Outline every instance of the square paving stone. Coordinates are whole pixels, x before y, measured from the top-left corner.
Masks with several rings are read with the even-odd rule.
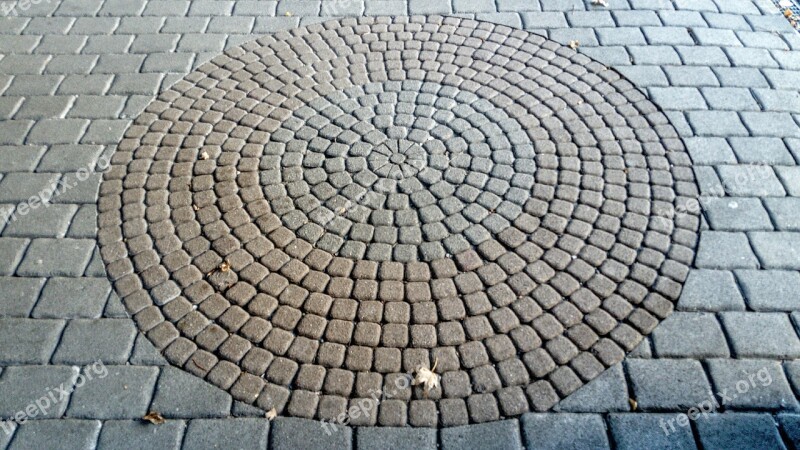
[[[761,270],[740,270],[735,272],[736,276],[739,281],[748,304],[754,311],[794,311],[800,309],[800,273],[793,271]]]
[[[343,426],[338,426],[314,420],[281,417],[272,421],[271,426],[272,430],[270,442],[273,450],[293,450],[299,448],[314,450],[326,450],[334,448],[352,448],[353,441],[351,428]]]
[[[74,367],[60,366],[20,366],[18,367],[9,367],[4,370],[0,379],[0,398],[4,399],[0,405],[0,417],[6,419],[13,417],[22,410],[29,419],[57,418],[63,415],[69,400],[69,394],[65,399],[60,389],[66,390],[68,392],[73,385],[78,374],[78,369]],[[35,414],[27,414],[26,407],[47,396],[49,400],[42,400],[42,407],[34,410]],[[52,403],[51,392],[56,399],[56,403]],[[45,401],[50,401],[49,406]]]
[[[745,233],[719,232],[706,231],[701,233],[700,242],[695,263],[698,268],[719,269],[746,268],[756,268],[758,265],[758,261],[755,256]]]
[[[76,418],[109,419],[139,419],[147,413],[158,374],[158,368],[150,367],[104,366],[105,370],[100,370],[101,365],[90,365],[83,369],[85,382],[73,392],[68,411],[67,416]]]
[[[137,331],[133,321],[129,319],[76,319],[68,322],[62,336],[61,341],[52,359],[53,363],[60,364],[73,364],[77,365],[88,364],[100,360],[107,364],[121,364],[126,362],[131,353]]]
[[[751,243],[763,267],[771,269],[785,269],[800,270],[800,233],[786,232],[752,232],[750,236]]]
[[[192,449],[206,449],[225,448],[245,450],[258,450],[266,448],[268,443],[269,422],[263,418],[215,419],[200,419],[192,420],[188,425],[183,443],[183,448]]]
[[[677,307],[682,310],[701,311],[744,310],[745,306],[743,298],[738,288],[733,274],[729,271],[707,270],[691,270],[685,283]]]
[[[653,450],[680,450],[696,448],[690,425],[682,426],[676,424],[676,414],[653,414],[635,413],[633,414],[611,414],[608,421],[610,430],[617,449],[622,450],[629,450],[640,449],[644,446]]]
[[[105,449],[147,450],[160,449],[167,450],[180,448],[181,442],[185,427],[184,422],[173,420],[160,425],[155,425],[139,420],[132,421],[128,420],[110,421],[105,422],[96,448]]]
[[[23,276],[78,276],[82,275],[95,247],[95,241],[88,239],[34,239],[30,245],[26,254],[17,270],[17,274]]]
[[[702,402],[711,399],[711,389],[702,366],[698,361],[692,360],[664,359],[658,360],[628,359],[626,366],[633,388],[634,396],[639,408],[644,411],[673,410],[685,410]]]
[[[229,394],[199,378],[186,372],[170,367],[165,367],[162,372],[157,385],[156,393],[150,409],[160,412],[164,417],[181,418],[202,418],[225,417],[230,414],[232,399]]]
[[[721,313],[724,327],[731,343],[735,357],[754,358],[765,357],[787,359],[800,357],[800,342],[787,314],[779,313],[732,312]]]
[[[798,403],[783,372],[780,362],[764,360],[747,360],[713,359],[708,361],[709,373],[714,384],[721,404],[724,408],[754,410],[767,409],[771,410],[786,409],[798,409]]]
[[[42,291],[41,297],[33,310],[32,317],[41,318],[100,318],[111,290],[110,282],[105,278],[68,278],[56,277],[48,280]]]
[[[596,449],[610,448],[607,436],[606,429],[602,416],[593,414],[575,414],[562,413],[558,414],[524,414],[520,420],[526,448],[530,450],[548,450],[589,448]]]
[[[39,450],[49,448],[80,449],[93,450],[101,427],[101,422],[94,420],[33,420],[19,426],[12,443],[7,450]]]
[[[444,450],[453,449],[478,448],[488,450],[503,450],[522,449],[522,441],[520,431],[520,423],[516,420],[507,420],[480,424],[476,424],[440,429],[440,448]]]
[[[0,284],[3,288],[0,292],[0,316],[9,317],[28,317],[38,297],[44,283],[45,279],[41,278],[0,277]],[[0,240],[0,245],[6,240]]]
[[[717,357],[725,357],[730,356],[726,340],[719,323],[713,314],[703,313],[675,312],[656,327],[652,334],[655,350],[658,357],[696,358]]]
[[[554,409],[558,411],[577,412],[591,412],[602,413],[612,411],[629,411],[628,389],[621,364],[616,364],[557,404]]]
[[[65,322],[60,320],[26,319],[20,318],[0,318],[0,365],[27,364],[47,364],[57,344]]]
[[[423,449],[436,448],[437,444],[437,431],[434,429],[418,428],[368,427],[358,427],[356,433],[356,447],[360,450],[374,450],[400,448],[408,448]]]
[[[728,414],[714,414],[696,421],[700,444],[704,450],[743,449],[781,449],[785,448],[782,442],[773,418],[767,414],[745,414],[732,413]]]

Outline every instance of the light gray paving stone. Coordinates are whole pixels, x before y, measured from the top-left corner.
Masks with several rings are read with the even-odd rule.
[[[595,36],[595,31],[589,28],[569,28],[565,29],[554,29],[549,31],[549,38],[568,46],[571,41],[577,41],[580,46],[597,46],[598,42]]]
[[[167,0],[169,1],[147,2],[146,6],[142,13],[143,16],[183,16],[187,13],[190,3],[189,1],[179,0]]]
[[[709,373],[715,387],[721,405],[727,409],[742,410],[766,410],[795,409],[799,406],[779,361],[758,360],[712,359],[708,361]]]
[[[229,394],[195,376],[172,367],[164,367],[159,378],[151,409],[158,411],[165,417],[178,418],[204,418],[225,417],[230,414],[232,400]],[[191,396],[185,394],[192,391]]]
[[[51,237],[55,238],[65,236],[72,218],[77,210],[77,205],[57,205],[46,203],[35,209],[22,209],[18,208],[16,212],[3,230],[3,237],[25,237],[38,238]]]
[[[299,22],[299,18],[285,16],[283,17],[257,17],[255,27],[254,25],[253,33],[270,33],[296,27]]]
[[[768,81],[770,86],[775,89],[780,89],[791,90],[793,86],[797,85],[798,80],[800,80],[800,74],[796,71],[773,69],[767,68],[761,70]]]
[[[736,157],[727,141],[723,138],[713,137],[690,137],[683,140],[694,164],[705,165],[728,164],[736,164]]]
[[[791,269],[795,270],[800,269],[800,233],[788,232],[751,232],[749,235],[752,246],[761,263],[762,267],[769,269]]]
[[[752,14],[745,15],[745,18],[750,24],[754,31],[779,32],[785,31],[789,32],[792,28],[788,21],[784,20],[784,18],[777,14],[772,10],[773,13],[768,15]]]
[[[525,444],[527,449],[571,449],[586,448],[602,449],[610,447],[607,436],[605,424],[601,415],[587,414],[576,414],[563,413],[559,414],[524,414],[520,420]]]
[[[83,171],[80,173],[68,173],[63,176],[59,183],[59,187],[51,199],[51,203],[95,203],[97,200],[97,195],[102,178],[102,175],[98,173],[90,173]]]
[[[794,197],[800,196],[800,167],[796,166],[776,166],[774,169],[787,194]]]
[[[49,200],[60,175],[53,173],[15,173],[6,174],[0,182],[0,202],[6,203],[19,202],[28,202],[28,208],[35,206],[36,202],[29,199],[35,196],[39,197],[39,206],[43,202]]]
[[[701,234],[700,242],[695,263],[698,268],[710,269],[757,268],[758,262],[751,248],[746,235],[742,233],[707,231]]]
[[[749,135],[748,129],[744,125],[738,114],[732,111],[688,111],[687,118],[697,136],[718,136],[722,137],[739,136],[745,136]]]
[[[708,105],[711,109],[722,110],[743,111],[745,110],[756,111],[760,109],[759,105],[749,90],[744,88],[722,87],[707,87],[702,89],[702,93]]]
[[[733,312],[725,312],[721,314],[724,328],[731,344],[734,356],[742,358],[797,358],[800,354],[800,342],[787,314],[781,313]]]
[[[119,23],[119,18],[111,17],[93,17],[94,12],[87,12],[88,16],[83,16],[79,13],[75,15],[76,19],[71,28],[69,34],[76,34],[93,35],[104,34],[108,34],[112,33]],[[88,0],[82,5],[90,5],[95,4],[98,9],[102,1],[93,0]],[[63,2],[62,7],[67,2]]]
[[[443,450],[452,449],[476,448],[487,449],[522,449],[522,439],[520,433],[520,423],[516,420],[505,420],[502,421],[446,428],[440,429],[440,446]],[[533,447],[526,445],[528,449]]]
[[[114,73],[114,65],[118,65],[117,72],[121,73],[134,71],[139,68],[144,57],[139,55],[124,55],[128,50],[135,36],[127,35],[99,35],[97,36],[90,36],[85,47],[82,50],[82,54],[89,55],[95,54],[100,55],[96,65],[91,72],[96,73]]]
[[[83,144],[116,144],[121,140],[125,131],[130,125],[130,120],[93,120],[80,142]]]
[[[356,433],[356,448],[363,450],[375,450],[406,447],[410,448],[427,449],[437,448],[437,430],[428,428],[403,428],[381,427],[358,427]]]
[[[146,58],[142,68],[142,72],[174,72],[183,73],[188,72],[191,68],[195,57],[195,53],[151,53]]]
[[[130,364],[141,365],[168,365],[167,361],[153,345],[143,334],[139,333],[136,339],[134,349],[130,359]]]
[[[112,318],[130,318],[130,316],[125,309],[121,301],[115,292],[110,295],[107,303],[103,313],[103,317]]]
[[[800,198],[792,197],[786,197],[784,198],[777,197],[773,198],[768,198],[764,199],[764,203],[774,223],[777,230],[786,231],[800,231]]]
[[[10,450],[38,450],[47,448],[82,449],[90,450],[94,449],[101,426],[101,422],[96,420],[33,420],[19,426],[13,440],[8,448]]]
[[[16,96],[14,97],[6,97],[0,98],[0,118],[7,120],[11,118],[17,110],[22,103],[23,99],[24,98]],[[8,146],[11,147],[22,147],[20,146]]]
[[[200,33],[204,31],[210,21],[209,17],[196,16],[194,17],[167,17],[161,31],[171,33]]]
[[[333,426],[329,424],[326,428],[319,421],[303,419],[278,417],[271,422],[271,448],[275,450],[289,450],[300,448],[319,450],[334,448],[349,449],[353,447],[352,429],[344,426]]]
[[[632,46],[626,47],[631,55],[633,63],[639,65],[655,65],[659,66],[668,65],[679,65],[681,62],[678,54],[673,47],[665,45],[655,45],[651,46]]]
[[[616,364],[558,403],[554,409],[561,412],[588,412],[603,413],[611,411],[629,411],[628,390],[621,364]]]
[[[4,317],[27,317],[36,302],[45,280],[41,278],[8,277],[4,276],[0,278],[0,284],[3,288],[0,292],[0,315]],[[25,240],[19,239],[0,239],[0,247],[9,241],[19,241],[25,245]]]
[[[794,271],[762,270],[739,270],[735,273],[750,308],[757,311],[792,311],[800,309],[800,298],[797,294],[800,290],[800,273]]]
[[[108,91],[113,79],[113,74],[91,74],[87,75],[79,74],[66,76],[58,88],[58,93],[66,95],[71,94],[102,94]]]
[[[148,367],[113,366],[103,364],[94,364],[83,369],[84,383],[75,387],[66,415],[70,417],[92,419],[139,419],[147,414],[150,402],[158,375],[158,368]],[[186,392],[186,396],[191,396],[192,392]]]
[[[608,421],[608,425],[617,449],[626,450],[641,449],[645,442],[648,449],[672,450],[697,449],[691,429],[687,421],[685,426],[676,425],[676,414],[654,414],[636,413],[634,414],[610,414]]]
[[[742,44],[737,37],[734,31],[727,29],[705,28],[698,27],[692,29],[692,34],[698,45],[706,46],[729,47],[742,47]]]
[[[770,136],[782,138],[787,137],[796,137],[800,136],[800,130],[789,113],[781,112],[768,112],[762,111],[758,112],[746,111],[741,113],[742,120],[753,136]]]
[[[124,95],[138,94],[145,95],[156,95],[164,75],[155,73],[137,74],[124,74],[117,74],[109,90],[109,94]],[[221,51],[221,48],[216,49]]]
[[[96,236],[97,232],[97,215],[96,206],[94,205],[85,204],[80,207],[73,218],[66,236],[73,238],[92,238]]]
[[[365,14],[369,16],[376,15],[402,15],[407,13],[407,3],[403,0],[386,0],[384,1],[380,0],[376,1],[365,2]]]
[[[628,359],[626,365],[627,372],[632,385],[634,397],[638,404],[638,408],[644,411],[685,410],[710,398],[711,389],[702,366],[698,361],[681,359]]]
[[[685,26],[661,26],[657,27],[641,27],[646,37],[649,44],[654,45],[691,45],[695,43],[692,37]]]
[[[25,256],[17,270],[17,275],[22,276],[81,276],[88,263],[95,245],[94,240],[80,239],[34,239],[29,246]]]
[[[120,421],[108,421],[104,423],[98,442],[98,448],[108,449],[150,450],[154,449],[175,450],[180,448],[185,426],[184,421],[172,420],[160,425],[155,425],[139,420],[122,420]]]
[[[781,89],[753,89],[753,93],[763,110],[786,112],[795,113],[800,113],[800,93],[791,90]]]
[[[778,64],[771,55],[768,50],[764,49],[737,47],[725,47],[724,50],[732,64],[733,65],[739,67],[772,68],[777,68]]]
[[[61,341],[52,359],[55,364],[73,364],[77,365],[86,364],[99,360],[107,364],[120,364],[127,361],[131,353],[136,333],[136,329],[132,321],[128,319],[76,319],[69,321],[63,333]],[[86,344],[92,342],[91,346]]]
[[[44,320],[17,318],[0,318],[0,364],[6,365],[19,364],[47,364],[58,342],[59,337],[64,326],[64,322],[59,320]]]
[[[734,137],[730,139],[731,145],[739,161],[746,164],[759,163],[774,165],[793,165],[795,162],[783,141],[777,138],[761,137],[750,137],[744,138]]]
[[[800,415],[791,413],[784,413],[777,416],[781,428],[789,444],[794,448],[798,448],[800,445]]]
[[[567,27],[567,23],[565,15],[561,12],[542,12],[528,13],[527,12],[521,14],[525,29],[538,29],[561,28]]]
[[[652,87],[649,90],[651,99],[662,108],[668,110],[707,109],[707,105],[698,89],[687,87],[670,87],[666,88]]]
[[[66,278],[56,277],[48,280],[43,290],[41,296],[32,313],[32,317],[39,318],[99,318],[102,313],[111,289],[109,281],[104,278]]]
[[[56,118],[50,119],[39,120],[30,131],[26,139],[26,143],[31,144],[76,144],[90,123],[84,119],[62,119]]]
[[[75,99],[70,96],[33,96],[25,99],[20,107],[14,115],[15,119],[48,119],[52,118],[63,117],[65,113],[70,107]]]
[[[788,44],[777,35],[770,32],[769,33],[761,31],[738,31],[736,34],[745,47],[754,48],[760,48],[782,50],[789,50]]]
[[[269,421],[263,418],[257,419],[245,418],[241,419],[200,419],[192,420],[188,425],[183,443],[183,448],[200,450],[222,448],[234,448],[244,450],[254,450],[267,448],[269,427]]]
[[[707,27],[708,25],[699,11],[704,9],[698,9],[697,11],[689,10],[694,3],[701,3],[699,2],[684,2],[684,5],[676,5],[680,10],[674,11],[668,10],[660,11],[659,16],[664,25],[671,26],[694,27]],[[711,9],[716,11],[716,8]]]
[[[601,10],[591,10],[589,11],[574,10],[566,12],[566,17],[571,27],[612,27],[616,25],[612,17],[610,12]]]
[[[621,72],[621,68],[632,68],[630,58],[625,48],[621,46],[617,46],[613,47],[579,47],[579,51],[583,54],[605,64],[614,65]],[[663,80],[666,86],[666,78],[662,73]],[[624,74],[625,76],[630,78],[629,74]]]
[[[651,338],[648,337],[644,339],[630,352],[628,356],[632,358],[640,358],[645,359],[652,358],[653,354],[651,342]]]
[[[664,69],[669,79],[672,86],[691,86],[695,87],[706,86],[719,86],[719,82],[715,74],[709,67],[690,66],[665,66]]]
[[[263,409],[257,407],[237,400],[234,400],[232,408],[231,415],[235,417],[264,418],[266,413]]]
[[[78,374],[78,369],[74,367],[60,366],[17,366],[5,368],[0,379],[0,393],[4,401],[0,404],[0,417],[7,419],[11,418],[48,419],[61,417],[66,409],[70,396],[69,392],[74,384]],[[36,409],[28,415],[26,409],[44,396],[49,399],[41,401],[42,407]],[[49,406],[45,401],[50,401]],[[52,391],[53,397],[49,397]]]
[[[578,0],[565,0],[567,1],[559,0],[539,0],[538,2],[541,6],[541,11],[565,11],[586,10],[586,5],[582,1]]]
[[[656,86],[669,86],[669,81],[661,68],[654,66],[622,66],[617,68],[623,75],[636,85],[641,87]]]
[[[781,441],[777,428],[771,416],[767,414],[716,414],[709,415],[707,420],[700,420],[696,422],[700,442],[704,449],[712,450],[733,448],[742,449],[762,449],[766,448],[779,449],[786,448]]]
[[[644,35],[642,33],[640,28],[636,27],[616,27],[610,28],[602,27],[596,29],[597,38],[600,44],[605,45],[645,45],[646,43]]]
[[[98,59],[98,55],[55,55],[48,63],[44,73],[51,74],[61,74],[65,75],[74,74],[89,74]]]
[[[4,92],[5,95],[52,95],[64,77],[61,75],[16,75],[8,88]]]
[[[691,66],[701,66],[712,67],[712,69],[730,69],[730,62],[726,54],[718,47],[682,46],[675,46],[676,50],[681,58],[684,64]],[[756,69],[750,69],[753,71],[760,75],[760,72]]]
[[[12,275],[20,261],[30,241],[28,239],[18,238],[2,238],[0,241],[0,276]],[[25,298],[23,295],[19,298]]]
[[[718,231],[740,231],[769,230],[773,229],[770,218],[759,199],[744,197],[702,197],[701,202],[702,209],[712,229]]]
[[[522,28],[522,23],[520,15],[515,12],[500,12],[498,13],[482,13],[476,14],[476,20],[481,20],[504,25],[515,28]],[[597,43],[591,30],[586,30],[581,34],[587,36],[584,38],[585,45],[596,45]]]
[[[657,357],[672,358],[692,358],[725,357],[729,356],[729,350],[722,330],[714,314],[702,313],[676,312],[662,322],[652,333],[652,337]]]
[[[780,197],[784,196],[786,192],[771,167],[763,165],[722,165],[717,167],[717,172],[725,188],[725,192],[729,195],[734,196],[751,196],[755,197],[770,196],[776,196]]]

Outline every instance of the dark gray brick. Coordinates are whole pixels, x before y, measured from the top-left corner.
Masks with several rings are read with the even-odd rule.
[[[520,423],[516,420],[501,421],[481,424],[461,426],[441,429],[440,434],[441,449],[445,450],[452,449],[477,448],[484,449],[522,449],[522,443],[520,432]]]
[[[158,374],[158,369],[153,367],[105,366],[105,370],[100,370],[97,364],[83,369],[85,383],[81,386],[77,387],[73,393],[67,413],[67,417],[101,419],[139,419],[147,414],[150,401]],[[93,339],[93,344],[98,344],[98,339]],[[187,392],[187,396],[192,394]]]
[[[741,449],[763,449],[767,448],[778,449],[785,448],[781,441],[778,431],[772,417],[767,414],[710,414],[707,419],[696,422],[700,442],[704,449],[710,450],[736,448]]]
[[[81,276],[88,263],[95,245],[94,240],[80,239],[34,239],[31,243],[26,254],[17,270],[17,275],[24,276]]]
[[[633,388],[633,392],[639,408],[644,411],[673,410],[685,410],[702,402],[709,399],[711,388],[701,365],[697,360],[680,360],[658,359],[654,360],[636,359],[629,359],[626,364],[627,371]],[[674,387],[680,385],[680,390]]]
[[[437,447],[437,433],[436,429],[416,428],[365,427],[359,427],[356,433],[356,447],[360,450],[375,450],[391,448],[401,448],[405,447],[423,449]]]
[[[64,332],[60,343],[53,357],[53,362],[57,364],[72,364],[76,365],[87,364],[99,360],[109,364],[120,364],[127,361],[131,353],[136,333],[136,329],[132,320],[126,319],[97,319],[91,320],[80,319],[69,321]],[[92,345],[85,344],[92,341]]]
[[[89,450],[94,449],[101,426],[101,422],[94,420],[33,420],[19,426],[14,438],[7,450],[37,450],[48,448],[81,449]]]
[[[0,364],[6,365],[17,364],[44,364],[48,362],[58,342],[59,337],[64,326],[64,322],[59,320],[48,320],[13,318],[0,318]]]
[[[721,314],[724,327],[731,343],[734,356],[746,358],[797,358],[800,354],[800,342],[787,314],[779,313],[733,312],[726,312]]]
[[[194,449],[233,448],[244,450],[252,450],[263,449],[267,447],[268,440],[269,422],[263,419],[254,419],[244,418],[242,419],[198,419],[190,422],[183,443],[183,448]]]
[[[754,232],[750,234],[750,240],[755,251],[763,267],[769,269],[791,269],[795,270],[800,269],[800,233],[786,232]]]
[[[771,270],[767,271],[751,270],[740,270],[735,272],[741,286],[748,304],[753,310],[762,311],[792,311],[800,309],[800,299],[797,295],[800,290],[800,273],[792,271],[783,271]]]
[[[38,318],[97,318],[101,315],[111,288],[110,284],[106,278],[57,278],[49,279],[43,290],[42,295],[33,311],[32,316]]]
[[[660,357],[691,358],[728,357],[729,353],[725,337],[717,320],[713,314],[701,313],[677,312],[666,319],[653,331],[652,338],[656,353]]]
[[[159,378],[155,395],[150,409],[158,411],[166,417],[183,418],[202,418],[225,417],[230,414],[232,400],[229,394],[195,376],[183,371],[170,367],[166,367]],[[193,395],[185,395],[190,391]]]
[[[522,416],[521,423],[526,449],[542,449],[591,448],[595,449],[610,448],[602,416],[591,414],[576,414],[563,413],[559,414],[526,414]]]
[[[27,317],[36,301],[43,285],[45,280],[41,278],[4,277],[0,277],[0,284],[3,288],[0,292],[0,315],[7,317]],[[10,241],[9,239],[1,239],[0,246],[4,243]],[[20,240],[14,239],[13,241],[24,241]]]
[[[709,373],[718,393],[720,404],[728,409],[762,410],[797,409],[798,403],[778,361],[754,360],[715,359],[708,361]]]
[[[746,268],[757,268],[758,262],[749,244],[747,237],[744,233],[720,232],[714,232],[708,231],[702,233],[695,263],[698,268],[719,269]]]
[[[701,199],[702,208],[712,229],[718,231],[738,231],[769,230],[773,229],[770,218],[759,199],[743,197],[712,197]]]
[[[562,400],[554,409],[558,411],[575,412],[591,412],[602,413],[612,411],[629,411],[628,390],[621,364],[617,364],[608,369],[596,378],[592,380],[579,389]]]
[[[777,229],[783,231],[800,231],[800,198],[792,197],[783,198],[777,197],[764,199],[764,203]]]
[[[7,419],[14,416],[20,411],[25,412],[26,408],[52,391],[57,401],[48,405],[41,403],[48,407],[37,409],[35,417],[31,414],[27,416],[30,419],[60,418],[66,409],[69,399],[69,394],[65,399],[56,389],[63,389],[68,392],[74,384],[78,374],[78,369],[73,367],[59,366],[20,366],[5,368],[0,383],[0,394],[3,400],[0,404],[0,417]]]
[[[648,449],[673,450],[692,449],[696,448],[690,426],[678,426],[675,422],[676,414],[651,414],[638,413],[634,414],[611,414],[608,420],[609,428],[617,448],[621,450],[630,450],[642,448],[644,442]]]
[[[160,425],[153,425],[140,420],[124,420],[120,421],[105,421],[98,443],[98,448],[111,449],[145,450],[160,449],[168,450],[173,449],[177,450],[180,446],[185,426],[184,422],[172,420]]]
[[[321,450],[333,448],[349,449],[353,447],[352,429],[344,426],[334,426],[330,424],[324,427],[321,422],[312,420],[293,418],[284,418],[280,417],[271,422],[271,444],[273,450],[292,450],[298,448]]]
[[[794,448],[798,448],[800,445],[800,415],[788,413],[789,414],[779,414],[777,418],[789,444]]]

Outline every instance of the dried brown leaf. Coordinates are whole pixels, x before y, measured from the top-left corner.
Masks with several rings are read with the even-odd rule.
[[[162,424],[166,421],[160,413],[153,411],[151,411],[142,418],[142,419],[151,423],[152,424],[158,425]]]

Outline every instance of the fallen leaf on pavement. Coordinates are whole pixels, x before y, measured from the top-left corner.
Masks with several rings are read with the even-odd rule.
[[[577,40],[572,40],[570,42],[569,40],[568,46],[572,49],[576,49],[578,46],[579,48],[580,42]]]
[[[265,415],[266,418],[271,421],[272,420],[276,417],[277,417],[277,412],[275,408],[270,409]]]
[[[423,385],[425,395],[427,396],[430,390],[435,389],[439,384],[439,375],[434,372],[438,363],[438,358],[434,363],[432,369],[428,369],[424,367],[419,368],[415,377],[411,385]]]
[[[158,412],[152,411],[143,417],[143,420],[145,420],[153,424],[158,425],[165,423],[165,419]]]

